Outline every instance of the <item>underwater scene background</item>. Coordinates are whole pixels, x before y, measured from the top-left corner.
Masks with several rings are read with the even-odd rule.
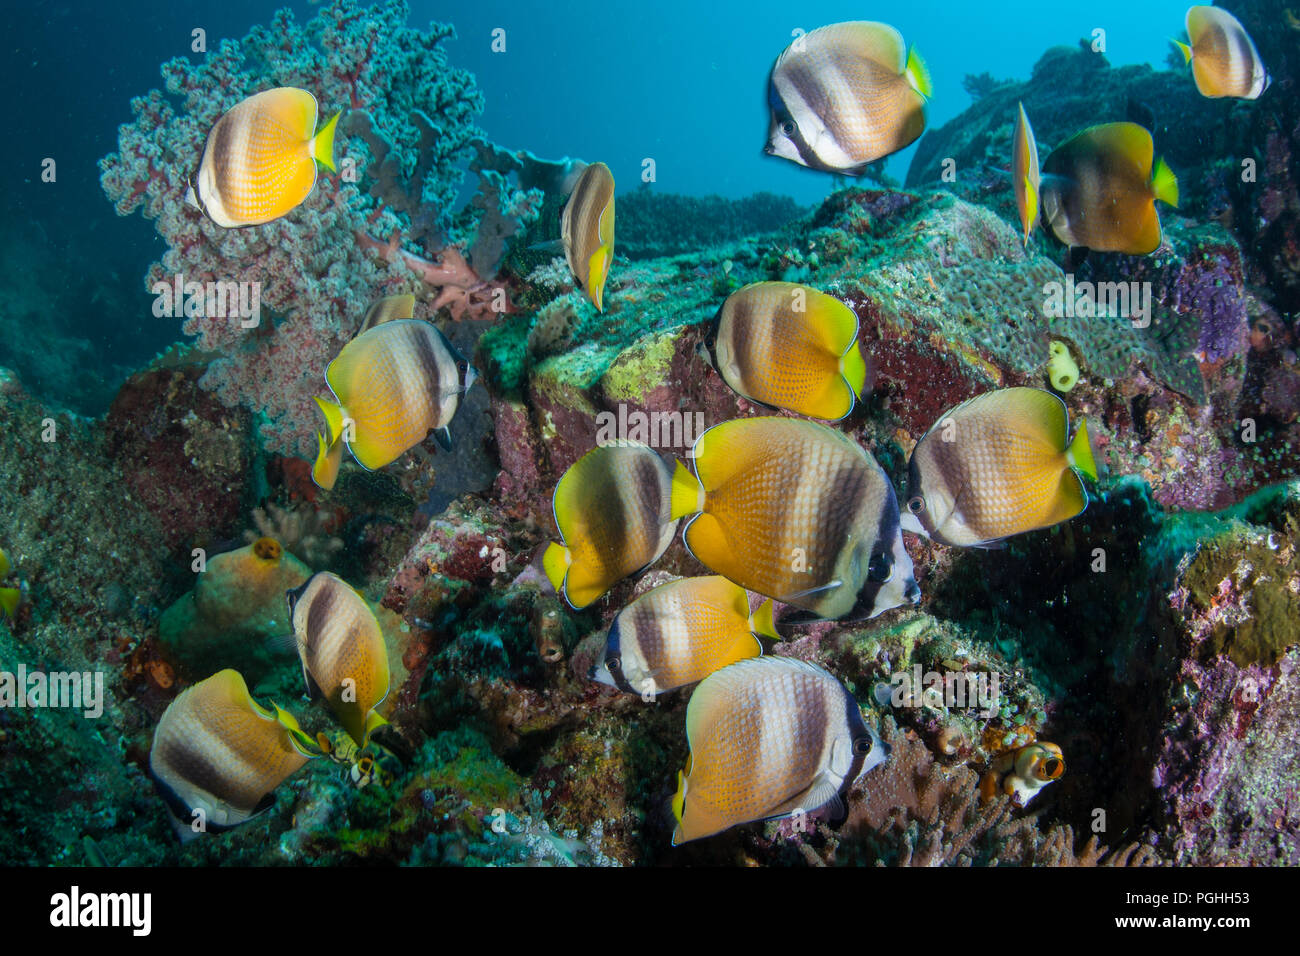
[[[0,210],[0,516],[0,862],[11,865],[1294,865],[1300,862],[1300,386],[1296,318],[1300,305],[1300,11],[1279,0],[1231,0],[1232,19],[1181,4],[973,5],[489,3],[330,0],[286,6],[243,0],[219,5],[72,4],[14,9],[3,64],[15,122]]]

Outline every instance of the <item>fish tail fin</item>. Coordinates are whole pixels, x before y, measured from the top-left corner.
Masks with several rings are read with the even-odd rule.
[[[326,756],[329,751],[327,746],[323,745],[320,739],[312,737],[302,730],[296,718],[273,702],[273,706],[277,721],[287,731],[292,745],[299,753],[310,758],[315,758]]]
[[[1097,469],[1087,426],[1087,421],[1083,420],[1067,450],[1067,460],[1083,474],[1093,481],[1097,480]]]
[[[603,312],[603,289],[609,267],[611,250],[602,244],[592,255],[589,261],[586,288],[598,312]]]
[[[1164,202],[1174,208],[1178,208],[1179,200],[1179,189],[1176,176],[1164,160],[1160,158],[1156,160],[1152,178],[1152,185],[1155,198]]]
[[[772,599],[766,599],[750,617],[750,628],[753,633],[780,641],[781,637],[777,631],[774,620],[774,605]]]
[[[341,406],[334,402],[316,396],[315,400],[320,408],[326,420],[327,426],[327,432],[326,437],[328,445],[335,445],[339,440],[343,430],[344,415]]]
[[[317,161],[332,172],[336,170],[333,147],[337,123],[342,111],[335,113],[329,120],[314,136],[311,145],[311,154]]]
[[[1171,38],[1170,41],[1178,47],[1184,58],[1185,65],[1191,62],[1193,54],[1191,46],[1177,39]]]
[[[17,588],[0,588],[0,606],[8,619],[13,619],[21,602],[21,590]]]
[[[703,488],[698,480],[679,459],[674,470],[671,489],[671,519],[676,520],[685,516],[698,513],[703,510],[704,498]]]
[[[324,490],[328,491],[333,489],[336,483],[341,462],[342,452],[342,446],[340,442],[329,443],[325,437],[318,432],[318,453],[312,469],[312,478],[315,484]]]
[[[674,818],[677,824],[673,837],[673,845],[678,845],[682,840],[682,829],[681,825],[684,812],[684,806],[687,788],[687,778],[692,769],[692,757],[689,751],[684,770],[679,770],[677,777],[677,788],[672,798],[671,806]]]
[[[857,338],[841,359],[841,370],[844,377],[856,397],[861,398],[866,387],[867,369]]]
[[[542,562],[544,572],[558,594],[561,590],[569,567],[572,561],[571,552],[565,547],[552,541],[543,553]]]
[[[932,97],[933,89],[931,76],[928,67],[915,48],[911,47],[908,52],[904,74],[911,86],[923,97],[928,100]]]
[[[1039,200],[1038,191],[1029,175],[1025,175],[1025,184],[1026,214],[1027,221],[1025,226],[1024,243],[1027,246],[1036,224],[1039,213]]]
[[[364,746],[369,740],[372,734],[380,728],[389,724],[389,721],[382,716],[376,711],[372,709],[368,714],[363,727],[362,736],[362,740],[358,742],[360,746]]]

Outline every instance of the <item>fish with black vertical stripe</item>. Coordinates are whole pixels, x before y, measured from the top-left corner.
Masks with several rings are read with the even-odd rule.
[[[868,370],[858,344],[858,317],[847,305],[830,295],[801,284],[785,282],[765,282],[750,284],[730,295],[721,307],[705,347],[707,359],[732,389],[751,401],[825,420],[838,420],[848,415],[865,389]]]
[[[672,470],[657,453],[642,444],[622,443],[593,449],[572,465],[558,481],[553,497],[554,520],[564,544],[551,542],[543,554],[543,568],[548,578],[574,609],[584,609],[608,591],[615,583],[656,561],[670,544],[678,524],[670,515]]]
[[[888,748],[865,722],[858,703],[839,680],[816,665],[792,658],[767,656],[740,661],[710,675],[694,690],[687,709],[686,726],[689,754],[671,805],[677,823],[672,840],[674,845],[706,837],[743,823],[809,814],[826,807],[834,819],[846,816],[842,797],[858,779],[887,760]]]
[[[1185,20],[1189,43],[1174,41],[1183,54],[1185,62],[1190,64],[1198,91],[1207,98],[1234,98],[1255,100],[1271,86],[1271,79],[1252,38],[1237,18],[1222,8],[1197,4],[1188,9]]]
[[[205,830],[215,832],[234,827],[273,806],[275,789],[311,758],[322,755],[318,745],[302,731],[294,717],[273,704],[269,711],[252,699],[245,680],[237,671],[226,669],[186,689],[168,705],[155,731],[149,759],[150,771],[184,841]]]
[[[797,38],[778,56],[769,84],[770,129],[765,152],[811,168],[838,173],[861,174],[868,164],[904,149],[922,135],[926,124],[924,107],[931,94],[931,81],[926,65],[914,48],[907,48],[899,31],[886,23],[858,21],[827,25]]]
[[[613,257],[615,212],[614,192],[615,182],[609,167],[603,163],[593,163],[583,170],[563,211],[561,225],[563,248],[571,271],[598,311],[603,311],[603,293]]]
[[[692,449],[695,474],[679,462],[673,478],[672,517],[693,516],[682,533],[688,549],[704,565],[741,586],[826,619],[865,619],[906,603],[917,603],[921,597],[901,535],[899,507],[891,482],[871,455],[844,434],[816,422],[780,417],[762,417],[729,421],[705,431]]]
[[[316,398],[326,421],[326,432],[318,435],[318,453],[312,472],[315,483],[328,490],[336,483],[343,446],[364,469],[375,470],[386,466],[433,434],[444,450],[451,447],[450,423],[459,408],[461,397],[477,378],[472,365],[451,344],[436,326],[422,320],[393,319],[372,325],[343,347],[324,375],[336,401]]]
[[[604,649],[591,674],[593,679],[626,692],[652,696],[697,682],[730,663],[763,653],[757,635],[779,640],[773,621],[771,600],[765,600],[751,613],[747,592],[724,577],[714,575],[681,579],[658,586],[635,599],[613,619]]]
[[[377,710],[389,693],[390,677],[387,648],[380,624],[365,599],[347,583],[332,573],[318,572],[298,588],[287,592],[289,610],[304,677],[309,693],[314,697],[323,697],[341,724],[359,747],[364,747],[373,731],[387,723]]]

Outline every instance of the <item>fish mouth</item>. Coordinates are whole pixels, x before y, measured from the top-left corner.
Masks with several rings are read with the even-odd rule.
[[[922,595],[919,584],[914,579],[909,581],[904,591],[904,596],[911,604],[915,605],[920,603]]]
[[[764,155],[775,155],[775,147],[770,143],[768,143],[763,146],[762,153]]]

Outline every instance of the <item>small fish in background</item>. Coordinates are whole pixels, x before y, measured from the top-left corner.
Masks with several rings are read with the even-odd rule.
[[[611,624],[604,652],[592,671],[593,679],[632,694],[655,695],[700,681],[728,664],[763,653],[756,634],[780,640],[772,620],[772,601],[766,600],[751,614],[746,590],[718,575],[675,580],[646,592],[620,611]]]
[[[860,175],[870,163],[902,150],[921,136],[926,124],[924,107],[932,92],[930,74],[915,48],[907,49],[899,31],[885,23],[857,21],[826,25],[796,39],[778,56],[769,83],[770,129],[765,152],[817,170]]]
[[[307,736],[292,716],[274,704],[269,711],[252,699],[243,676],[227,668],[185,690],[169,704],[155,731],[150,756],[150,771],[184,842],[197,834],[195,826],[201,820],[203,830],[217,832],[237,826],[274,805],[274,790],[320,751],[315,741]]]
[[[542,564],[547,577],[573,608],[580,610],[594,602],[619,581],[656,561],[671,543],[678,523],[670,515],[672,470],[655,451],[643,445],[626,443],[595,448],[572,465],[559,480],[553,495],[553,515],[564,544],[551,543],[543,553]]]
[[[336,447],[341,442],[364,469],[373,470],[384,467],[433,434],[445,451],[451,449],[450,422],[455,415],[462,396],[476,380],[475,370],[435,326],[422,320],[393,319],[371,327],[346,344],[326,371],[326,380],[337,401],[316,398],[327,422],[327,435],[318,435],[318,455],[312,471],[315,482],[326,490],[334,486],[341,457]]]
[[[762,417],[729,421],[705,431],[692,449],[696,475],[679,462],[673,477],[672,518],[693,515],[682,534],[689,551],[707,567],[748,589],[804,610],[813,618],[860,620],[921,598],[901,536],[899,507],[893,486],[874,458],[844,434],[816,422],[782,417]]]
[[[372,732],[388,722],[375,710],[388,696],[390,678],[386,644],[379,622],[363,597],[342,579],[329,572],[318,572],[299,588],[287,592],[289,609],[305,682],[311,696],[324,698],[344,728],[360,748],[366,746]]]
[[[614,178],[608,166],[598,162],[587,166],[580,175],[562,213],[561,226],[562,242],[569,268],[598,311],[603,311],[603,291],[613,259],[615,217]]]
[[[0,606],[8,619],[12,620],[17,612],[22,599],[22,588],[6,587],[0,587]],[[10,574],[12,567],[9,559],[3,549],[0,549],[0,581]]]
[[[1057,524],[1083,513],[1089,498],[1077,471],[1096,481],[1097,473],[1085,421],[1070,441],[1068,415],[1064,401],[1051,393],[1037,388],[1015,387],[985,393],[962,403],[943,415],[915,445],[909,467],[909,493],[904,528],[949,545],[972,547],[987,546],[1010,536]]]
[[[889,749],[865,723],[859,705],[838,679],[815,665],[791,658],[766,656],[737,662],[707,677],[693,692],[687,710],[686,726],[689,754],[672,803],[677,824],[672,845],[706,837],[743,823],[811,813],[830,804],[834,819],[846,816],[842,797],[858,778],[886,761]]]
[[[745,286],[728,297],[718,313],[705,347],[707,359],[732,389],[750,401],[825,420],[838,420],[848,415],[865,389],[867,369],[857,344],[858,316],[840,300],[810,287],[788,282],[762,282]]]
[[[999,754],[979,781],[982,801],[987,803],[1000,795],[1010,795],[1016,806],[1023,807],[1033,800],[1040,790],[1061,777],[1065,770],[1065,761],[1060,747],[1053,743],[1035,742],[1015,750]]]
[[[1185,22],[1189,43],[1173,40],[1183,54],[1185,63],[1190,63],[1198,91],[1207,98],[1221,98],[1226,97],[1255,100],[1271,85],[1271,79],[1252,38],[1233,14],[1221,8],[1198,4],[1188,9]]]
[[[283,87],[264,91],[242,100],[223,115],[209,132],[199,169],[185,198],[218,225],[229,228],[262,224],[283,217],[307,199],[316,184],[316,163],[334,171],[333,144],[339,112],[317,131],[318,109],[315,97],[305,90]]]
[[[1022,103],[1020,103],[1013,138],[1012,180],[1023,233],[1024,245],[1028,245],[1031,235],[1037,224],[1039,213],[1039,190],[1041,178],[1037,145],[1028,117]]]
[[[1154,252],[1161,244],[1163,234],[1154,201],[1159,200],[1177,208],[1179,197],[1177,179],[1162,158],[1156,161],[1151,133],[1134,123],[1121,122],[1095,126],[1082,131],[1054,150],[1045,160],[1039,190],[1042,221],[1061,242],[1074,249],[1142,255]]]

